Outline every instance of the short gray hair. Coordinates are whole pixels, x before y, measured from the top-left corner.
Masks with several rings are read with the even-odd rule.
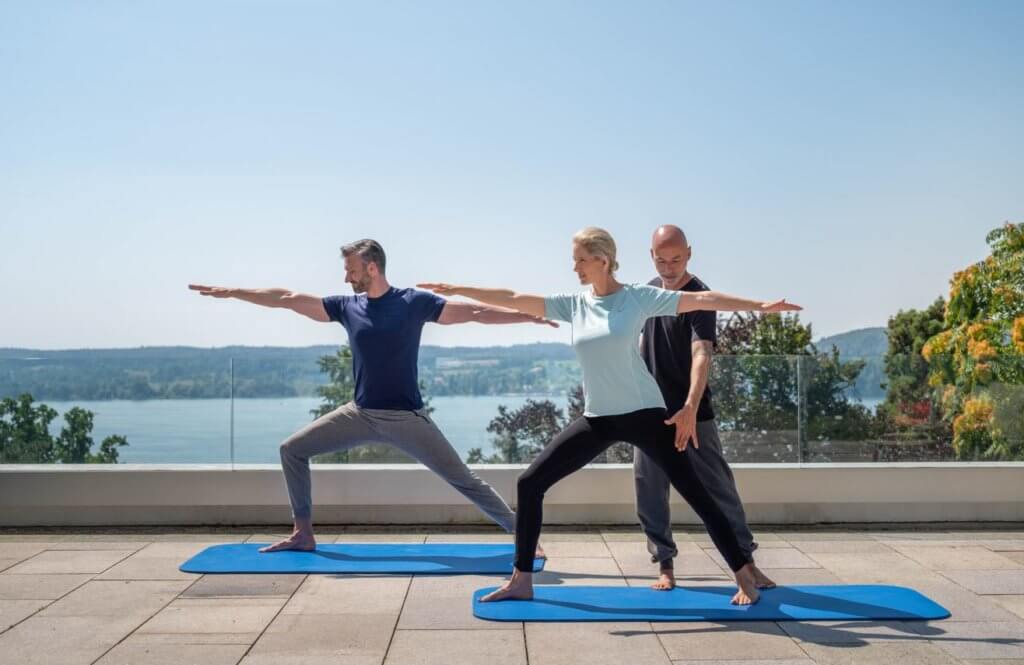
[[[341,253],[343,257],[355,254],[362,258],[365,263],[375,263],[379,269],[380,273],[384,274],[386,261],[385,253],[381,245],[377,241],[370,239],[363,239],[341,246]]]

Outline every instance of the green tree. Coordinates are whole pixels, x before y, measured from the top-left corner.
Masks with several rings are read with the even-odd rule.
[[[492,442],[493,454],[485,456],[481,448],[471,448],[467,455],[467,463],[530,463],[554,437],[584,413],[584,397],[582,385],[578,384],[567,393],[568,403],[565,413],[550,400],[529,400],[519,409],[511,410],[505,405],[498,406],[498,415],[488,424],[487,431],[493,434]],[[595,463],[632,463],[632,445],[618,441],[594,460]]]
[[[1024,460],[1024,224],[1007,223],[989,233],[986,239],[992,254],[952,276],[943,329],[928,340],[920,352],[929,366],[929,383],[934,390],[944,418],[952,425],[952,445],[959,459]]]
[[[553,437],[563,429],[566,423],[563,411],[550,400],[539,401],[528,399],[520,409],[510,410],[506,405],[498,405],[498,415],[487,425],[487,431],[493,434],[492,445],[495,453],[485,459],[480,448],[470,449],[466,460],[472,463],[522,463],[533,459]]]
[[[927,308],[923,310],[900,311],[888,320],[888,347],[884,361],[887,380],[887,394],[883,409],[894,418],[903,417],[910,421],[919,421],[927,417],[932,409],[932,390],[927,381],[929,369],[927,361],[920,354],[927,341],[942,331],[944,322],[945,300],[940,297]]]
[[[921,353],[927,341],[942,330],[944,323],[945,299],[939,298],[924,310],[902,310],[888,320],[887,347],[884,363],[886,398],[876,411],[876,422],[883,458],[888,460],[915,459],[947,459],[954,455],[951,446],[951,426],[943,419],[938,403],[933,397],[934,390],[928,383],[929,368]]]
[[[127,439],[120,435],[107,436],[102,442],[98,453],[91,453],[94,441],[91,435],[93,427],[94,413],[76,406],[64,414],[65,425],[56,439],[49,432],[50,425],[57,415],[56,410],[44,404],[35,405],[32,395],[25,393],[16,398],[6,398],[0,401],[0,463],[118,463],[118,448],[128,445]]]
[[[812,325],[801,322],[798,314],[770,314],[737,313],[719,319],[717,355],[713,361],[709,383],[715,394],[715,411],[731,456],[743,459],[796,459],[798,446],[805,452],[804,459],[831,460],[838,454],[832,444],[838,441],[854,442],[870,439],[875,433],[872,414],[860,404],[851,403],[847,397],[865,365],[864,360],[843,361],[834,347],[826,352],[819,351],[813,343]]]

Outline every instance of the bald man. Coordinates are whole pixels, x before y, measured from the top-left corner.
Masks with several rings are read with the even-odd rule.
[[[650,318],[646,322],[641,339],[641,353],[648,368],[655,378],[665,400],[669,414],[680,415],[676,427],[677,440],[690,439],[694,444],[681,454],[691,455],[691,463],[708,491],[727,517],[745,554],[751,562],[757,545],[749,528],[732,472],[723,455],[707,382],[716,335],[716,313],[712,311],[693,311],[681,315]],[[675,585],[673,558],[678,554],[672,535],[669,502],[669,480],[662,470],[637,447],[634,452],[634,470],[638,516],[646,536],[653,563],[659,564],[659,579],[651,588],[670,591]],[[707,291],[709,287],[687,270],[692,251],[682,230],[675,226],[662,226],[656,230],[652,239],[651,256],[659,276],[648,284],[670,290]],[[754,566],[755,577],[760,588],[770,588],[775,584]]]

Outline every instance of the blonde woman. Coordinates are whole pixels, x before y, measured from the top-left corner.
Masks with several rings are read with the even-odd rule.
[[[688,439],[675,439],[675,418],[669,418],[661,391],[640,356],[637,340],[647,318],[703,310],[778,312],[802,309],[785,301],[765,302],[736,297],[712,291],[696,292],[670,291],[651,286],[622,284],[614,276],[617,267],[615,242],[606,230],[591,227],[580,230],[573,238],[573,262],[581,285],[590,285],[589,291],[544,297],[505,290],[426,283],[417,285],[442,295],[461,295],[486,304],[512,309],[529,315],[568,322],[572,327],[572,342],[583,370],[585,413],[557,435],[518,479],[515,568],[511,579],[481,601],[533,598],[533,561],[541,530],[544,493],[555,483],[583,467],[616,441],[625,441],[643,450],[668,476],[672,484],[703,521],[711,539],[733,571],[738,588],[731,603],[743,605],[755,603],[759,597],[753,564],[743,551],[728,520],[693,470],[687,451]]]

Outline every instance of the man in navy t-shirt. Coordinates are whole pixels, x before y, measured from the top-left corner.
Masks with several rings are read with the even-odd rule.
[[[557,326],[542,318],[478,304],[450,302],[429,292],[391,287],[385,276],[385,254],[380,244],[367,238],[342,247],[347,281],[356,295],[320,297],[281,289],[237,289],[190,284],[203,295],[221,298],[236,298],[263,306],[289,309],[319,322],[338,322],[346,329],[352,353],[355,384],[354,400],[302,428],[281,444],[280,451],[294,522],[292,536],[259,551],[315,550],[312,516],[310,458],[318,454],[347,449],[371,442],[392,444],[433,470],[508,532],[514,533],[515,516],[505,501],[487,484],[468,468],[425,411],[418,384],[417,359],[423,323],[453,324],[471,322],[490,324],[529,322]]]

